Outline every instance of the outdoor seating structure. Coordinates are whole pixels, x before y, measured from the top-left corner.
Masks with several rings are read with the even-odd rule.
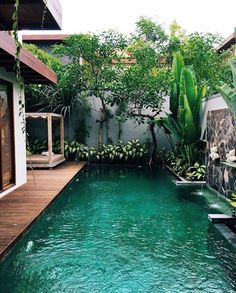
[[[27,167],[32,168],[52,168],[65,161],[64,150],[64,119],[62,115],[53,113],[26,113],[26,119],[47,119],[48,144],[48,149],[45,153],[44,155],[40,154],[32,154],[27,156]],[[53,120],[59,120],[60,122],[60,153],[58,154],[54,154],[53,151],[53,146],[52,131],[53,129],[52,124]]]

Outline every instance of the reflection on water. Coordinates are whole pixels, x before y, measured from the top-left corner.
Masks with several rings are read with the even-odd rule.
[[[59,198],[18,244],[11,254],[0,264],[0,276],[1,292],[124,292],[218,292],[236,292],[236,264],[235,251],[224,239],[208,221],[207,214],[223,211],[228,208],[219,198],[213,202],[215,195],[211,194],[207,190],[186,186],[182,187],[174,185],[168,172],[163,169],[157,169],[152,171],[147,168],[125,167],[105,167],[99,166],[82,173]],[[33,248],[26,252],[30,240],[33,244]]]

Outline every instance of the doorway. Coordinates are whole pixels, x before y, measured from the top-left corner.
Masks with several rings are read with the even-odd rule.
[[[15,182],[15,159],[14,152],[15,154],[14,143],[13,108],[13,85],[4,81],[0,80],[0,192],[7,189],[12,186]]]

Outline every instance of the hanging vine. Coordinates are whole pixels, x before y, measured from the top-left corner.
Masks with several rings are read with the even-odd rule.
[[[16,46],[15,63],[14,68],[16,76],[16,82],[19,88],[19,99],[18,104],[19,102],[19,116],[21,117],[22,131],[24,134],[25,130],[25,125],[24,110],[24,106],[22,93],[24,88],[24,85],[21,76],[20,54],[22,46],[21,42],[19,41],[18,28],[19,5],[19,0],[15,0],[14,9],[14,11],[12,17],[13,23],[12,27],[13,33],[13,37],[15,41]]]
[[[15,61],[14,69],[16,76],[16,82],[19,88],[19,97],[18,101],[19,105],[19,116],[21,117],[22,131],[24,134],[25,132],[25,122],[24,111],[25,105],[24,105],[22,93],[24,89],[24,84],[21,77],[20,53],[22,48],[22,44],[19,40],[18,30],[19,16],[19,0],[15,0],[14,9],[12,17],[13,24],[12,25],[13,37],[15,41],[16,46]],[[42,15],[41,29],[43,29],[47,8],[48,0],[44,0],[45,5],[44,8]]]
[[[44,8],[42,15],[41,28],[43,30],[45,18],[47,10],[47,8],[48,0],[44,0],[45,5]]]

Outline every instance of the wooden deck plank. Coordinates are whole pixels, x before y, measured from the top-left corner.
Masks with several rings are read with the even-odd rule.
[[[52,170],[34,170],[33,173],[30,169],[27,173],[27,183],[0,199],[0,258],[1,260],[16,242],[38,217],[60,192],[71,180],[85,165],[87,163],[83,162],[76,163],[65,163]]]

